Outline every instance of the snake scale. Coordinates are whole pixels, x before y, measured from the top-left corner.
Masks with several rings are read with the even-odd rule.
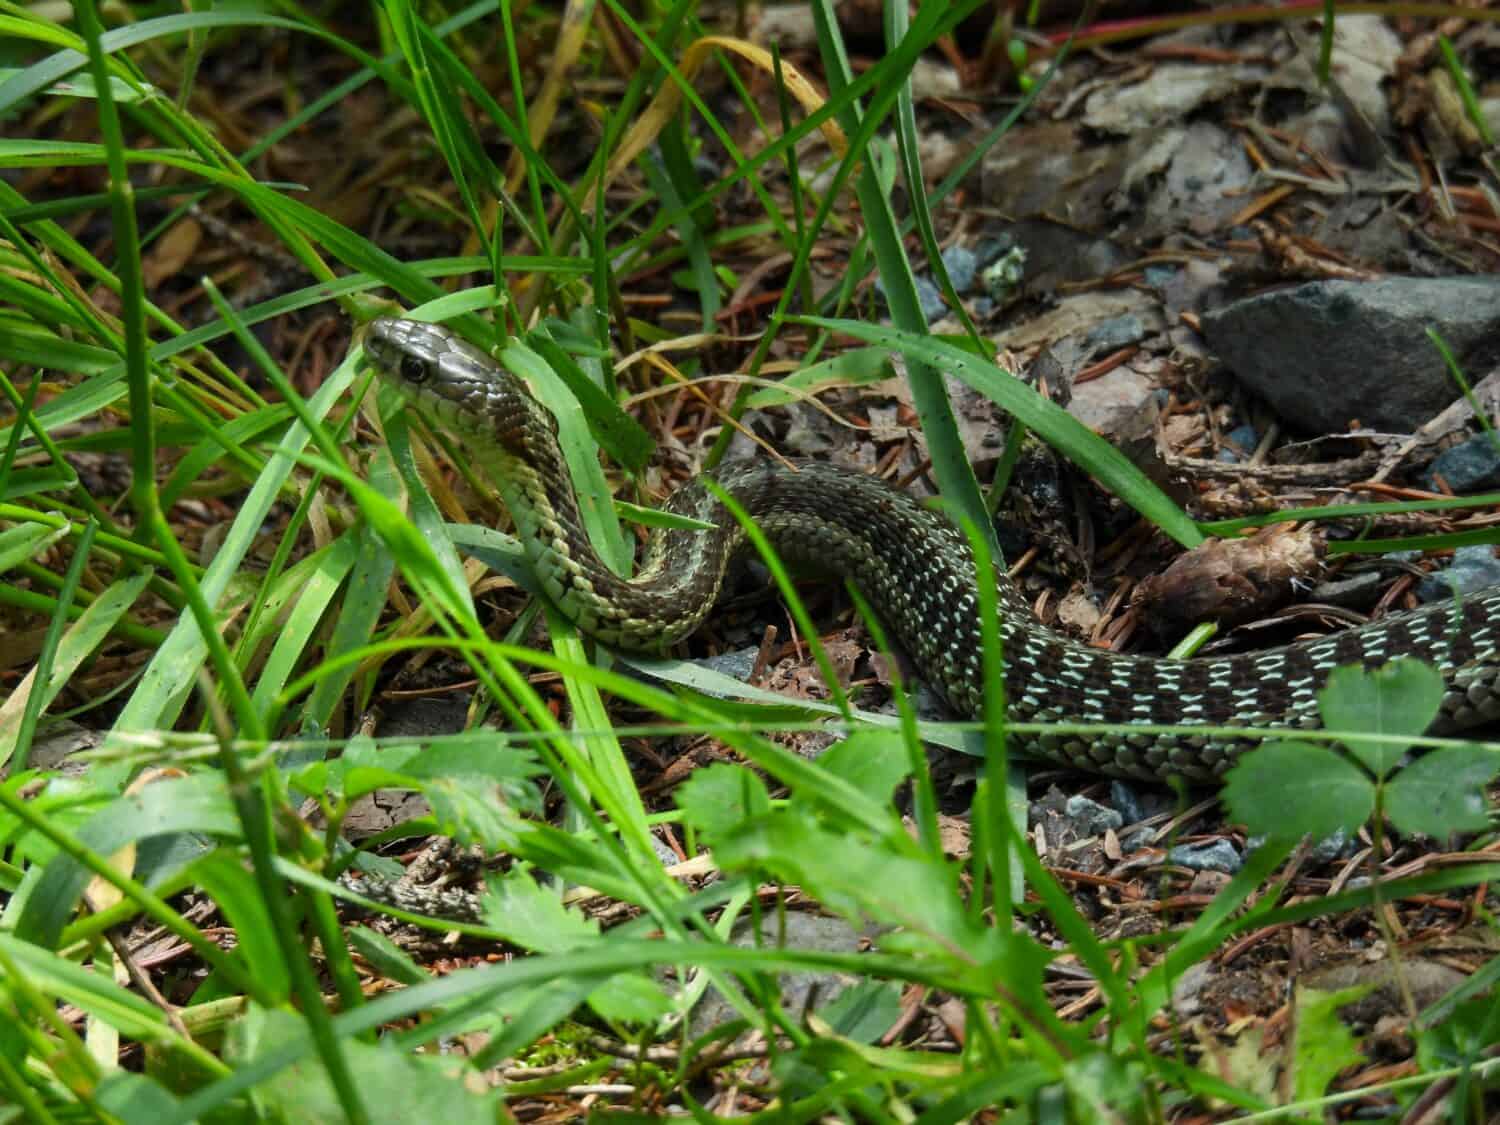
[[[1119,723],[1117,733],[1016,735],[1016,750],[1105,775],[1158,779],[1174,775],[1201,782],[1218,777],[1253,740],[1128,730],[1131,725],[1318,727],[1317,693],[1331,671],[1344,664],[1378,665],[1403,654],[1421,658],[1440,670],[1446,689],[1435,733],[1453,732],[1500,717],[1500,641],[1493,624],[1500,609],[1500,587],[1320,638],[1256,653],[1182,661],[1108,652],[1064,637],[1041,624],[1002,573],[997,573],[1008,719],[1016,723]],[[655,651],[691,635],[714,605],[732,556],[745,542],[740,526],[699,480],[677,489],[663,510],[712,523],[716,530],[658,529],[634,578],[622,580],[602,562],[587,539],[552,417],[517,379],[486,354],[439,326],[405,319],[379,319],[370,324],[363,346],[381,376],[456,437],[499,487],[533,569],[552,600],[582,631],[613,647]],[[719,469],[715,479],[754,518],[781,558],[852,579],[929,683],[963,716],[978,717],[983,707],[982,659],[973,562],[967,540],[944,516],[877,479],[824,464],[739,463]]]

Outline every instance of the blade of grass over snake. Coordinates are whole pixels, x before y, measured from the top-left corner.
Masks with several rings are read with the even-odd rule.
[[[1385,501],[1288,509],[1230,520],[1202,522],[1199,527],[1203,533],[1218,536],[1233,536],[1244,530],[1278,523],[1349,517],[1360,518],[1375,515],[1468,509],[1500,505],[1500,493],[1485,493],[1462,497],[1435,497],[1428,499],[1404,501]],[[1362,541],[1352,540],[1345,543],[1331,543],[1330,550],[1349,550]]]
[[[908,381],[941,493],[991,539],[994,525],[986,518],[983,497],[966,456],[938,366],[910,353]],[[888,192],[882,187],[873,161],[865,161],[856,178],[856,192],[893,321],[898,327],[914,335],[926,333],[927,324],[916,289],[915,277],[905,252]],[[852,74],[829,0],[813,0],[813,10],[822,55],[831,90],[835,93],[851,85]],[[859,135],[863,112],[855,100],[840,115],[848,134]],[[902,82],[891,97],[897,97],[906,84]]]
[[[950,344],[932,338],[850,320],[803,317],[797,320],[851,336],[868,343],[884,346],[958,378],[993,401],[1098,480],[1105,487],[1184,546],[1195,546],[1204,540],[1196,524],[1115,448],[1061,408],[1044,398],[1004,370]]]

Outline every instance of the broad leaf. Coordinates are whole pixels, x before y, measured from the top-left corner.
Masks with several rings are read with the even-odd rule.
[[[1456,832],[1477,832],[1485,829],[1489,822],[1484,787],[1500,770],[1500,756],[1478,744],[1439,748],[1426,754],[1400,771],[1387,787],[1385,810],[1392,824],[1402,832],[1424,834],[1441,840]]]
[[[1399,658],[1371,671],[1355,665],[1337,668],[1319,694],[1319,707],[1325,725],[1329,730],[1400,736],[1419,736],[1425,733],[1438,712],[1444,692],[1442,677],[1433,668],[1413,658]],[[1409,748],[1410,743],[1349,738],[1345,741],[1364,764],[1379,777],[1387,775]]]
[[[1374,785],[1357,766],[1328,747],[1290,740],[1270,743],[1244,755],[1226,776],[1224,799],[1235,819],[1245,824],[1252,834],[1294,839],[1309,834],[1321,839],[1340,829],[1352,831],[1369,819],[1374,807]]]

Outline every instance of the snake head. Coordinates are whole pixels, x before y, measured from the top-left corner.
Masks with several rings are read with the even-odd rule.
[[[532,396],[526,385],[483,351],[442,326],[407,319],[379,318],[369,324],[364,339],[364,350],[382,379],[470,443],[483,447],[496,444],[513,454],[524,456],[541,433],[553,438],[557,431],[556,419]]]

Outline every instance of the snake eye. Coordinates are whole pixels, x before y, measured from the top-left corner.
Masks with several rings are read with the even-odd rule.
[[[429,372],[428,364],[422,359],[414,355],[407,354],[401,361],[401,374],[405,379],[414,384],[421,384],[428,378]]]

